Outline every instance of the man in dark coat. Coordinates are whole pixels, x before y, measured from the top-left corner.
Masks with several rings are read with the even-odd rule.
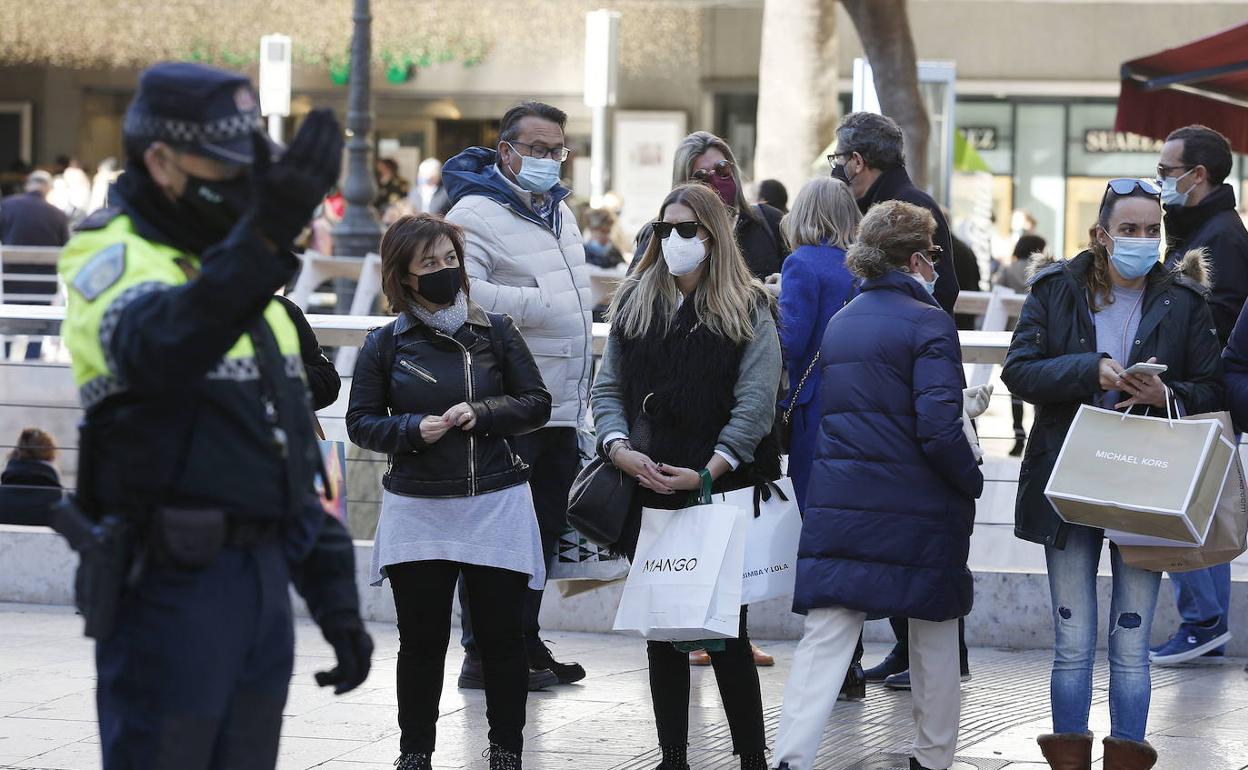
[[[45,171],[35,171],[26,179],[25,192],[0,199],[0,243],[12,246],[62,247],[69,239],[69,222],[65,214],[45,199],[52,188],[53,178]]]
[[[914,185],[905,168],[904,139],[900,127],[890,117],[866,112],[854,112],[845,116],[836,130],[836,151],[830,157],[834,165],[833,175],[849,184],[863,214],[874,204],[889,200],[900,200],[924,207],[932,213],[938,226],[933,240],[945,257],[936,266],[938,277],[934,296],[944,311],[951,313],[959,292],[958,280],[952,264],[953,244],[948,223],[939,205],[931,196]]]
[[[1166,263],[1173,266],[1190,250],[1205,249],[1212,263],[1213,287],[1208,300],[1220,344],[1226,345],[1248,294],[1248,231],[1237,213],[1234,189],[1224,181],[1231,171],[1232,153],[1228,140],[1219,133],[1202,125],[1190,125],[1173,131],[1163,145],[1157,169],[1162,188],[1167,242]],[[1205,652],[1195,641],[1201,634],[1190,634],[1186,626],[1217,626],[1230,612],[1231,568],[1225,565],[1170,575],[1183,624],[1166,644],[1154,648],[1154,663],[1172,665],[1205,655],[1222,656],[1224,647]]]

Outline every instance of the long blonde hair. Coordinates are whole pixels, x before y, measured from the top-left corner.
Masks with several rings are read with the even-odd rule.
[[[774,301],[748,268],[735,239],[729,210],[715,192],[706,186],[697,183],[679,185],[672,190],[662,204],[658,216],[661,222],[669,205],[678,204],[688,206],[708,233],[706,271],[698,288],[686,301],[693,301],[698,320],[712,331],[737,343],[752,340],[755,314],[762,308],[770,310]],[[641,338],[654,328],[666,333],[679,305],[679,290],[663,259],[661,239],[652,234],[632,273],[616,292],[608,311],[612,331],[628,338]]]

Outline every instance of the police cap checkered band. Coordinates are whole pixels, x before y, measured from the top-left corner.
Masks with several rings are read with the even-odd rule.
[[[127,137],[169,143],[183,149],[233,164],[249,164],[253,161],[252,135],[264,126],[255,92],[248,78],[244,75],[196,63],[174,62],[155,65],[142,73],[138,91],[127,112],[122,131]]]

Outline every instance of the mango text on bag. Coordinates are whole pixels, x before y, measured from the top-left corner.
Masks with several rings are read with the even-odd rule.
[[[648,559],[643,562],[642,573],[661,572],[683,572],[692,571],[696,569],[698,562],[698,558],[691,558],[669,559]]]

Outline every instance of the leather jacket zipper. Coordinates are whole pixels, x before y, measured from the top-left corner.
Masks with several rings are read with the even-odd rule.
[[[435,330],[438,336],[444,337],[460,348],[463,353],[465,368],[465,382],[466,402],[471,403],[475,400],[472,375],[472,356],[468,349],[456,339],[440,331]],[[470,430],[468,436],[469,453],[468,464],[469,496],[475,496],[477,492],[476,487],[476,457],[475,436]]]
[[[399,362],[399,366],[423,379],[431,384],[435,384],[439,381],[431,373],[420,367],[405,360]]]

